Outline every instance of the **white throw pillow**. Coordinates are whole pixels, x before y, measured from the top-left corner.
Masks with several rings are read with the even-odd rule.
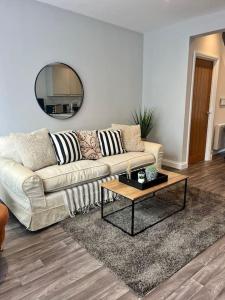
[[[21,158],[23,165],[28,168],[34,171],[41,169],[45,167],[53,165],[57,163],[55,153],[50,139],[48,129],[41,129],[30,133],[23,133],[11,134],[15,139],[16,148]]]
[[[15,138],[11,136],[7,136],[3,137],[0,137],[0,157],[1,157],[13,160],[19,163],[22,163],[21,159],[16,149],[15,140]]]
[[[141,139],[141,132],[140,125],[128,125],[116,124],[112,124],[112,128],[117,130],[121,130],[122,135],[123,145],[126,151],[129,152],[143,152],[144,150],[144,143]]]

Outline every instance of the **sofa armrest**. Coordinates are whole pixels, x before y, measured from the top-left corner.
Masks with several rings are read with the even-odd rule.
[[[45,195],[44,192],[43,183],[40,177],[31,170],[16,162],[15,161],[3,158],[0,158],[0,182],[14,201],[17,201],[17,197],[21,200],[27,201],[28,200],[31,210],[33,209],[46,207]]]
[[[144,141],[145,152],[151,153],[154,157],[157,168],[161,168],[162,163],[163,151],[163,146],[160,144],[150,142],[146,141]]]

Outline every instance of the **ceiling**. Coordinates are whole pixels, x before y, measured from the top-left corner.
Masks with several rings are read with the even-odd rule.
[[[145,32],[153,29],[167,26],[196,16],[208,14],[224,9],[225,9],[225,0],[37,0],[46,3],[87,16],[113,24],[139,32]]]

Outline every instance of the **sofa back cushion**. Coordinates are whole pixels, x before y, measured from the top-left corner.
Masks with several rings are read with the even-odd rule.
[[[19,163],[22,163],[22,161],[20,157],[16,148],[15,139],[16,138],[11,135],[10,136],[0,137],[0,157],[1,157],[13,160]]]
[[[97,132],[101,150],[102,156],[108,156],[120,154],[124,153],[126,151],[123,149],[122,142],[121,131],[119,130],[102,130]]]
[[[116,124],[112,124],[112,128],[115,130],[116,130],[120,129],[121,131],[123,141],[123,145],[126,151],[129,152],[143,152],[144,150],[144,143],[141,139],[141,132],[140,125],[126,125]]]
[[[53,147],[50,140],[47,129],[41,129],[30,133],[17,133],[11,135],[15,140],[16,149],[21,159],[24,166],[34,171],[56,164],[56,158]]]
[[[57,161],[58,165],[62,165],[77,161],[82,159],[82,156],[80,147],[78,139],[76,133],[72,131],[68,132],[62,133],[51,133],[49,134],[51,138],[55,152],[57,159]]]
[[[82,130],[84,131],[76,131],[77,136],[79,141],[82,155],[83,159],[90,160],[96,160],[102,157],[101,151],[98,138],[97,136],[97,132],[96,130],[88,131]]]

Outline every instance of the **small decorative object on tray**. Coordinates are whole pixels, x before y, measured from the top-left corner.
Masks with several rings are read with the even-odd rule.
[[[142,184],[143,183],[145,182],[145,172],[142,170],[138,172],[138,182]]]
[[[140,170],[132,171],[131,174],[131,178],[128,178],[126,173],[124,174],[119,175],[119,181],[123,183],[136,188],[142,190],[149,188],[162,183],[168,181],[168,175],[158,172],[157,171],[156,178],[152,180],[148,180],[145,175],[145,169],[138,169]],[[142,182],[138,181],[140,180],[140,177]],[[144,182],[143,180],[142,176],[143,178],[144,176]]]
[[[148,181],[149,181],[153,180],[157,178],[157,173],[158,173],[157,169],[155,165],[150,165],[149,167],[148,165],[145,169],[146,177]]]

